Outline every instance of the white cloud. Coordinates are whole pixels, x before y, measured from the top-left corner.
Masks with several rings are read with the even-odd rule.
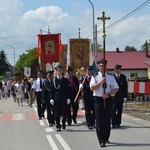
[[[81,13],[77,12],[80,16],[69,14],[68,10],[63,11],[63,9],[59,7],[55,6],[46,6],[40,7],[35,10],[30,10],[25,13],[21,15],[21,9],[23,6],[19,0],[0,0],[0,17],[4,19],[0,19],[0,42],[1,48],[6,48],[7,44],[13,45],[16,49],[16,53],[22,54],[26,49],[36,47],[37,43],[36,35],[40,33],[40,29],[47,31],[49,25],[52,33],[62,33],[62,38],[63,43],[67,43],[68,35],[70,39],[71,38],[78,38],[78,28],[81,28],[81,37],[86,38],[92,38],[92,13],[91,9],[81,11]],[[122,22],[110,28],[106,29],[107,38],[106,39],[106,46],[107,50],[115,50],[116,46],[123,50],[126,45],[133,46],[139,49],[141,45],[145,42],[145,40],[150,38],[149,34],[150,30],[150,19],[149,21],[150,15],[148,14],[138,16],[133,16]],[[111,21],[107,21],[107,25],[108,25],[119,19],[126,14],[118,12],[107,12],[107,15],[111,17]],[[98,33],[98,43],[102,45],[102,33]],[[102,22],[95,20],[96,24],[98,24],[98,29],[102,29]],[[14,38],[10,40],[8,37],[17,37],[19,38]],[[95,16],[97,19],[98,14],[102,14],[98,12]],[[79,3],[73,5],[80,7]],[[11,59],[13,65],[13,56]],[[2,39],[5,35],[6,38]],[[28,46],[27,43],[31,43]],[[25,38],[20,38],[23,36]]]

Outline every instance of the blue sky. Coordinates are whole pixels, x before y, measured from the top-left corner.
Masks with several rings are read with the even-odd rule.
[[[1,49],[5,50],[8,55],[11,64],[13,64],[13,52],[11,47],[5,45],[10,45],[14,47],[16,51],[16,61],[21,53],[25,53],[27,49],[32,48],[37,46],[37,41],[36,34],[40,33],[40,29],[46,32],[49,24],[52,33],[61,33],[63,43],[66,44],[69,38],[78,38],[78,28],[81,28],[81,38],[88,38],[92,39],[92,9],[91,5],[88,0],[0,0],[0,17],[3,18],[0,22],[0,41]],[[106,49],[110,51],[115,50],[118,46],[122,51],[128,45],[140,49],[140,46],[148,39],[150,39],[150,10],[150,4],[149,4],[143,8],[132,16],[116,25],[111,27],[106,30],[107,38]],[[106,22],[106,26],[110,25],[119,19],[123,17],[146,1],[147,0],[124,0],[126,1],[118,0],[91,0],[94,6],[95,12],[95,22],[98,26],[98,30],[102,30],[102,22],[97,20],[96,18],[101,15],[102,11],[106,11],[106,16],[108,16],[112,19]],[[98,43],[102,45],[102,34],[100,31],[98,34]]]

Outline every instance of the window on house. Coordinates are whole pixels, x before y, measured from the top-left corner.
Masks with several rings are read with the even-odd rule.
[[[138,73],[130,73],[130,78],[133,79],[134,77],[134,80],[137,76],[138,78]]]

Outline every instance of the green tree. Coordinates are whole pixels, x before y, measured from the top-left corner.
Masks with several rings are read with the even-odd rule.
[[[125,51],[137,51],[137,49],[133,46],[125,46]]]
[[[24,53],[21,55],[20,55],[18,60],[16,64],[16,67],[17,71],[25,72],[24,71],[24,67],[28,67],[31,66],[31,65],[34,61],[36,58],[36,48],[31,49],[25,51],[28,52],[26,54]]]
[[[146,52],[150,51],[150,40],[149,38],[149,43],[146,39],[145,43],[141,45],[140,50],[143,51],[148,51]]]
[[[97,43],[97,48],[96,52],[101,52],[103,50],[102,45],[101,45]],[[93,49],[93,42],[92,44],[92,51]]]
[[[10,71],[10,67],[11,67],[10,63],[8,61],[7,56],[4,50],[1,49],[0,54],[0,75],[4,75],[6,71]]]

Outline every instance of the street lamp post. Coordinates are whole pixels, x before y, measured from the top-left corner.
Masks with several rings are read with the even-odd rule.
[[[6,45],[10,47],[14,50],[14,74],[15,72],[15,48],[13,46],[9,45]]]
[[[93,13],[93,47],[94,57],[96,53],[95,46],[95,20],[94,7],[93,2],[92,4],[91,0],[88,0],[90,3],[92,7]]]

